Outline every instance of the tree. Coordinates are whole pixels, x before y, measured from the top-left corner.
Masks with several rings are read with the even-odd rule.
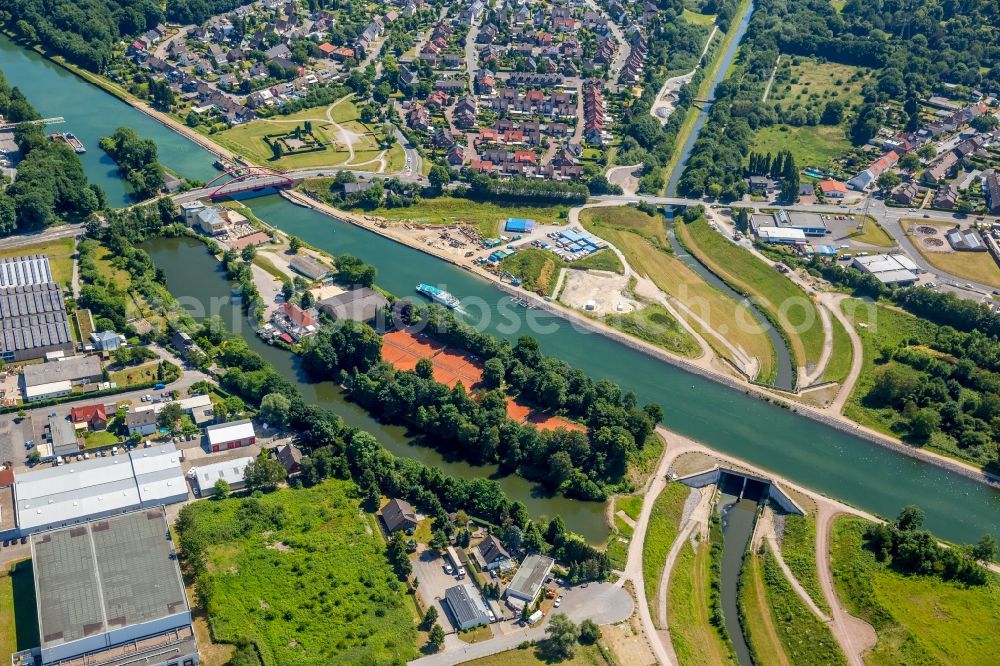
[[[930,408],[923,408],[918,411],[911,421],[911,433],[916,440],[923,441],[928,440],[933,433],[937,430],[940,424],[940,416],[937,411]]]
[[[257,247],[253,244],[248,244],[241,252],[241,258],[246,262],[251,262],[256,257],[257,253]]]
[[[838,100],[830,100],[825,106],[821,118],[821,123],[825,125],[838,125],[842,121],[844,112],[844,103]]]
[[[580,635],[580,631],[576,624],[564,613],[558,613],[551,616],[549,623],[546,629],[546,638],[542,650],[548,660],[559,661],[571,658]]]
[[[213,487],[213,498],[217,500],[225,499],[230,494],[230,484],[224,479],[218,479]]]
[[[440,190],[451,182],[451,173],[448,168],[438,164],[436,164],[431,169],[428,175],[428,179],[432,187],[438,190]]]
[[[882,190],[890,190],[901,183],[901,178],[897,173],[890,171],[885,171],[879,175],[876,181],[877,186]]]
[[[275,490],[287,477],[287,472],[281,463],[269,457],[266,451],[262,451],[260,455],[249,463],[245,469],[244,479],[247,489],[251,491],[260,490],[268,492]]]
[[[443,643],[446,635],[440,625],[434,624],[430,632],[428,639],[428,645],[432,648],[434,652],[438,651]]]
[[[591,619],[586,619],[580,624],[579,631],[579,642],[584,645],[590,645],[596,643],[599,639],[601,635],[601,631],[598,625]]]
[[[428,628],[433,627],[439,616],[437,606],[432,604],[428,609],[423,618],[422,628]]]
[[[164,408],[157,417],[157,422],[159,426],[168,430],[173,434],[176,430],[179,422],[183,414],[183,410],[177,402],[170,402]]]
[[[277,427],[282,427],[287,424],[289,415],[291,408],[291,401],[284,395],[277,393],[267,394],[261,401],[260,408],[260,418],[267,423]]]
[[[997,541],[992,535],[984,535],[978,542],[969,548],[969,554],[972,559],[984,562],[989,562],[996,559],[997,551]]]
[[[898,166],[905,171],[912,172],[920,167],[920,159],[918,155],[912,152],[910,152],[905,154],[899,159]]]
[[[910,505],[901,510],[894,524],[897,529],[901,531],[910,531],[919,529],[923,523],[924,517],[924,511],[915,505]]]
[[[302,246],[302,241],[296,236],[291,236],[289,240],[290,248],[290,252],[293,254],[297,254]]]
[[[505,373],[504,365],[501,359],[495,357],[489,359],[484,363],[483,382],[486,387],[490,389],[499,388],[502,384]]]

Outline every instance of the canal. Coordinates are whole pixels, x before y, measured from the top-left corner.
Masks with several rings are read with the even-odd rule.
[[[177,173],[195,179],[207,181],[220,174],[213,166],[215,157],[209,152],[144,114],[33,51],[21,47],[0,33],[0,66],[9,84],[19,88],[43,117],[65,117],[66,123],[48,126],[45,133],[70,131],[82,141],[88,152],[80,156],[89,180],[103,188],[112,207],[131,203],[124,181],[118,177],[116,164],[98,147],[99,138],[112,134],[118,126],[131,126],[144,138],[153,139],[157,144],[160,162]]]
[[[594,543],[603,543],[608,533],[603,516],[604,503],[576,501],[546,494],[533,484],[518,476],[497,476],[497,468],[493,466],[473,466],[460,461],[449,460],[433,449],[412,444],[402,427],[385,425],[373,419],[359,406],[344,399],[341,389],[334,382],[308,383],[298,365],[298,358],[289,352],[266,344],[255,334],[253,325],[242,314],[240,308],[232,303],[229,296],[232,285],[226,278],[220,262],[209,254],[204,244],[193,238],[155,238],[143,245],[157,266],[165,271],[170,292],[179,296],[181,304],[197,319],[215,315],[220,317],[228,329],[241,335],[252,349],[258,353],[287,379],[295,383],[306,401],[336,412],[347,424],[370,432],[394,455],[415,459],[448,475],[460,478],[496,478],[508,496],[524,503],[532,516],[562,517],[568,528]]]
[[[581,331],[565,320],[544,313],[514,309],[490,283],[454,266],[354,226],[290,204],[277,196],[249,201],[257,214],[270,223],[332,253],[350,252],[378,266],[380,285],[399,294],[410,294],[418,282],[438,283],[464,299],[472,316],[486,330],[509,339],[525,333],[538,337],[543,350],[580,368],[595,378],[608,378],[635,392],[641,402],[656,402],[664,406],[666,426],[722,452],[732,454],[803,485],[876,513],[893,517],[906,504],[918,504],[926,511],[926,525],[943,538],[967,543],[986,533],[1000,535],[1000,492],[761,401],[651,358],[602,336]],[[67,130],[79,133],[89,146],[121,124],[129,125],[157,141],[163,161],[182,174],[202,179],[212,175],[212,155],[95,87],[0,37],[0,64],[11,84],[20,86],[43,115],[65,115]],[[530,485],[509,477],[503,481],[512,498],[526,502],[535,512],[553,516],[557,510],[574,530],[591,536],[603,529],[599,505],[537,498]],[[433,452],[406,444],[402,434],[371,422],[353,406],[338,401],[332,387],[303,385],[305,396],[335,408],[349,422],[362,423],[398,454],[429,460]],[[180,247],[157,254],[157,263],[167,272],[175,295],[204,293],[201,278],[185,281],[198,257],[212,262],[204,250]],[[99,149],[91,148],[83,161],[88,176],[111,193],[110,182],[118,180],[113,168],[94,160]],[[288,377],[298,377],[291,358],[276,355],[277,350],[266,348],[270,362]],[[445,469],[451,474],[480,475],[491,472],[455,462]],[[252,330],[244,328],[244,337],[256,345]],[[228,290],[219,273],[220,295]],[[204,270],[219,270],[206,262]]]

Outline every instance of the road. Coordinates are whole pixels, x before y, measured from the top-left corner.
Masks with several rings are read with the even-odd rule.
[[[51,227],[42,231],[28,234],[21,234],[0,239],[0,248],[7,249],[43,243],[65,238],[82,236],[86,230],[84,224],[67,224],[58,226]]]
[[[608,25],[613,37],[618,44],[615,57],[609,68],[609,72],[607,80],[611,84],[616,84],[621,71],[626,64],[630,51],[629,44],[622,30],[606,13],[594,0],[587,0],[586,5],[593,11],[598,13],[608,19]]]
[[[477,73],[478,63],[478,54],[476,48],[476,43],[483,14],[473,21],[465,38],[464,53],[464,58],[467,71],[469,89],[470,93],[475,91],[475,78]]]

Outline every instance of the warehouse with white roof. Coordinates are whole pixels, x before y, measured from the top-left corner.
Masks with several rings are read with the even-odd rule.
[[[178,453],[172,444],[154,449],[139,449],[125,455],[71,462],[63,466],[43,468],[16,475],[14,489],[18,529],[21,535],[62,527],[143,508],[185,501],[188,495]]]
[[[253,461],[253,457],[241,457],[235,459],[206,465],[190,469],[189,473],[198,485],[199,492],[202,496],[212,492],[217,481],[224,480],[235,491],[245,486],[244,474],[247,466]]]
[[[870,256],[855,257],[852,264],[854,268],[873,275],[886,285],[906,286],[916,282],[919,269],[915,262],[907,256],[902,254],[879,254]]]

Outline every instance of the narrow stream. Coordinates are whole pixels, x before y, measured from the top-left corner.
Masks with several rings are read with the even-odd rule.
[[[723,546],[720,596],[724,615],[724,621],[738,660],[741,666],[753,666],[753,661],[741,627],[738,609],[738,590],[740,574],[746,549],[755,524],[757,504],[749,499],[738,500],[739,489],[735,489],[735,494],[723,491],[718,502],[718,510],[722,520],[722,528],[724,537]]]

